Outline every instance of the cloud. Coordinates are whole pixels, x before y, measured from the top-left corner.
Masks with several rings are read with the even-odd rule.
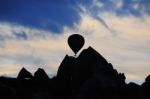
[[[12,22],[25,26],[30,26],[36,28],[45,29],[51,31],[53,31],[53,33],[59,33],[63,32],[63,30],[64,26],[73,27],[73,23],[74,23],[81,19],[80,18],[79,9],[78,5],[84,5],[91,13],[91,11],[95,13],[99,12],[113,12],[119,15],[126,15],[131,14],[137,16],[139,16],[143,14],[144,13],[150,14],[150,9],[149,4],[150,6],[150,1],[148,0],[74,0],[76,1],[68,0],[63,0],[58,2],[57,0],[53,1],[54,0],[43,0],[45,1],[40,0],[36,1],[37,0],[31,0],[30,3],[28,1],[12,0],[14,1],[2,0],[0,6],[0,12],[1,16],[0,17],[0,21],[9,22],[13,23]],[[33,13],[34,11],[34,15]]]
[[[149,16],[150,9],[149,4],[150,6],[150,1],[148,0],[93,0],[93,4],[91,5],[86,6],[86,5],[84,6],[88,7],[86,8],[92,10],[94,12],[100,12],[98,11],[105,12],[112,12],[118,15],[119,16],[133,15],[134,16],[142,16],[144,14],[148,14]]]

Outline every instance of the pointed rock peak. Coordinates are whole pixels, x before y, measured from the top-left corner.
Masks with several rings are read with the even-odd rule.
[[[20,72],[23,71],[21,72],[26,71],[28,72],[28,70],[27,69],[23,67],[20,71]]]
[[[64,58],[65,59],[70,57],[68,56],[67,54]]]
[[[100,61],[106,63],[107,63],[106,59],[101,55],[94,49],[90,46],[88,48],[83,50],[78,57],[78,59],[84,59],[82,58],[87,59],[89,58],[94,60],[95,58],[95,61]]]
[[[24,67],[20,70],[26,70]]]
[[[57,76],[59,77],[65,74],[66,73],[67,73],[66,69],[67,71],[69,67],[73,65],[76,61],[76,58],[75,57],[66,55],[62,62],[61,63],[59,68],[58,69]]]
[[[145,79],[145,82],[150,82],[150,75],[146,77],[148,78]]]
[[[33,78],[32,74],[23,67],[20,71],[17,78],[20,79],[32,79]]]
[[[34,79],[41,80],[45,80],[49,79],[48,75],[47,74],[44,70],[45,69],[39,68],[38,69],[34,74]]]
[[[93,54],[101,56],[97,51],[90,46],[88,48],[83,50],[80,54],[79,57],[81,57],[83,55],[89,55]]]
[[[94,47],[93,49],[90,45],[87,49],[92,50],[94,50]]]
[[[76,58],[75,57],[66,55],[63,60],[61,64],[60,63],[60,67],[62,65],[66,65],[75,61]]]

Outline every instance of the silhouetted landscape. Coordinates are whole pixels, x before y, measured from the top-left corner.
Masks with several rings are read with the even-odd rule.
[[[70,56],[66,55],[59,67],[58,71],[56,76],[52,78],[49,78],[45,71],[43,69],[39,68],[33,75],[24,68],[21,69],[19,73],[17,78],[13,78],[1,77],[0,80],[0,95],[1,99],[126,99],[130,98],[137,99],[150,99],[150,76],[147,77],[142,85],[139,85],[135,83],[131,83],[127,84],[125,82],[126,77],[125,77],[124,73],[118,73],[116,69],[114,69],[112,64],[107,62],[107,60],[102,56],[94,49],[91,47],[88,48],[83,50],[77,58]]]
[[[0,99],[150,99],[150,0],[0,0]]]

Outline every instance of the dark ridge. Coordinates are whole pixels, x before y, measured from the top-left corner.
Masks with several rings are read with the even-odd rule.
[[[12,78],[0,77],[0,98],[3,99],[131,99],[129,98],[136,99],[150,99],[150,75],[146,78],[144,83],[141,85],[135,84],[137,83],[132,82],[128,84],[125,83],[126,78],[124,73],[121,73],[114,69],[112,64],[110,63],[101,55],[94,49],[91,47],[88,48],[83,50],[77,58],[70,56],[66,55],[60,65],[56,76],[52,78],[49,78],[47,74],[44,70],[45,69],[39,68],[34,74],[34,76],[24,68],[21,69],[19,73],[17,78]]]

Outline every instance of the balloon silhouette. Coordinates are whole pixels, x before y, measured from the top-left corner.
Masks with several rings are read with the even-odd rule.
[[[68,39],[68,44],[75,54],[76,57],[76,53],[83,47],[85,41],[84,40],[83,36],[82,36],[78,34],[75,34],[71,35]]]

